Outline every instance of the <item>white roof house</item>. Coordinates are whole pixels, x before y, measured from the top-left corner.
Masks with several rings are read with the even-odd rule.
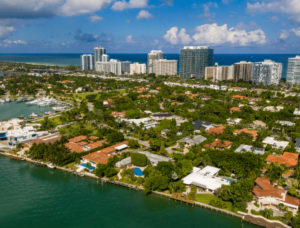
[[[211,166],[207,166],[201,170],[200,168],[194,167],[192,172],[189,175],[182,179],[183,183],[186,185],[194,185],[198,187],[203,188],[207,190],[212,192],[217,189],[221,187],[223,185],[230,185],[229,181],[220,177],[216,177],[216,175],[219,171],[220,169]]]
[[[242,144],[233,152],[238,153],[249,152],[253,152],[254,154],[258,154],[263,155],[265,153],[265,149],[252,146],[243,144]]]
[[[233,119],[229,119],[231,118],[227,119],[227,123],[230,125],[234,125],[239,123],[243,120],[239,118]]]
[[[300,110],[297,108],[296,108],[293,114],[296,115],[300,115]]]
[[[285,108],[282,106],[268,106],[264,108],[263,111],[278,112],[283,109]]]
[[[120,161],[115,164],[115,167],[120,168],[123,166],[125,166],[131,164],[131,157],[128,157]]]
[[[276,138],[272,137],[267,137],[263,140],[264,146],[271,145],[273,148],[283,150],[289,145],[289,142],[287,141],[278,141],[274,139]]]
[[[290,121],[278,121],[280,120],[276,121],[277,124],[289,126],[295,126],[295,123],[294,123]]]
[[[46,134],[46,131],[43,131],[37,132],[32,128],[34,127],[24,127],[23,129],[13,130],[11,130],[7,131],[6,136],[8,139],[9,146],[10,145],[17,145],[20,143],[24,143],[30,141]]]

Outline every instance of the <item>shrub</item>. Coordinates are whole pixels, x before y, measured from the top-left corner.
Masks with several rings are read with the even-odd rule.
[[[144,182],[144,178],[140,177],[137,178],[137,183],[139,184],[143,184]]]
[[[140,147],[140,146],[137,140],[131,139],[128,141],[128,146],[133,149],[136,149]]]
[[[133,165],[140,166],[146,166],[147,164],[147,156],[143,154],[137,153],[133,153],[131,156],[131,160]]]
[[[191,187],[191,192],[195,193],[196,191],[197,193],[197,187],[193,185]]]
[[[259,204],[256,202],[253,204],[257,207],[259,207]]]
[[[137,181],[137,177],[133,175],[131,177],[131,181],[134,181],[132,182]]]
[[[195,200],[196,196],[197,195],[193,192],[191,192],[188,194],[188,198],[191,200]]]

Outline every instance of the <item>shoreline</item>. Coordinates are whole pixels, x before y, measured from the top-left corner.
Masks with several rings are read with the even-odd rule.
[[[167,198],[169,198],[169,200],[174,199],[176,203],[177,200],[182,203],[191,204],[194,208],[194,205],[201,207],[205,209],[221,213],[229,216],[236,217],[241,219],[241,223],[244,221],[258,226],[265,227],[273,227],[270,224],[280,228],[290,228],[290,226],[284,224],[278,221],[268,220],[261,216],[250,215],[243,212],[238,211],[236,214],[232,212],[209,205],[194,201],[193,200],[194,204],[189,203],[175,198],[170,194],[155,191],[151,191],[151,193]],[[128,184],[118,181],[111,181],[106,178],[100,178],[93,174],[87,173],[82,173],[82,176],[75,171],[58,166],[56,166],[56,169],[73,174],[77,176],[78,175],[82,177],[86,177],[91,178],[97,180],[97,185],[100,179],[102,185],[104,183],[109,183],[115,185],[128,188],[128,189],[138,191],[142,191],[144,187],[139,187],[136,185],[132,185]],[[5,152],[0,152],[0,155],[16,160],[29,162],[39,166],[42,166],[39,164],[43,164],[43,167],[50,168],[44,163],[38,162],[26,157],[23,157],[18,155],[12,154]],[[266,222],[266,226],[261,222]]]

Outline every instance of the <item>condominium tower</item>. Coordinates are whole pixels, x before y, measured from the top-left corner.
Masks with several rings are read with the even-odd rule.
[[[153,73],[155,73],[157,75],[168,75],[172,76],[177,74],[177,65],[178,61],[177,60],[173,60],[159,59],[161,60],[157,60],[153,61]]]
[[[252,79],[253,63],[251,62],[242,61],[238,63],[235,63],[234,66],[234,77],[233,79],[236,84],[239,80],[247,81],[246,82],[252,81]]]
[[[102,62],[109,62],[109,56],[107,54],[103,54],[102,57]]]
[[[219,66],[217,62],[214,67],[206,67],[205,70],[205,80],[209,80],[214,82],[228,80],[232,80],[233,78],[234,71],[234,67],[233,65],[229,66]]]
[[[130,64],[130,73],[131,75],[136,74],[145,74],[146,72],[146,64],[140,64],[136,62],[137,63]]]
[[[296,57],[288,59],[288,65],[287,76],[286,81],[291,83],[294,84],[300,84],[300,56],[296,56]]]
[[[106,55],[106,49],[103,47],[95,47],[94,50],[94,59],[95,63],[98,62],[102,62],[102,57],[105,53]]]
[[[276,85],[280,83],[281,78],[282,74],[282,63],[277,63],[273,61],[269,60],[264,60],[264,62],[258,62],[254,63],[253,70],[253,83],[256,84],[270,85],[272,84]]]
[[[90,54],[85,54],[81,56],[81,68],[82,72],[84,70],[93,70],[94,68],[94,56]]]
[[[180,57],[180,78],[190,79],[193,78],[200,79],[204,79],[205,77],[205,67],[213,66],[213,49],[212,49],[207,46],[185,46],[182,50],[181,48]]]
[[[148,55],[148,73],[154,73],[153,70],[153,62],[156,60],[163,59],[163,52],[160,50],[152,50]]]
[[[120,62],[120,61],[113,59],[112,59],[108,62],[97,62],[96,65],[96,70],[97,72],[112,73],[116,75],[121,75],[125,73],[129,73],[130,71],[130,63],[132,62],[126,61]]]

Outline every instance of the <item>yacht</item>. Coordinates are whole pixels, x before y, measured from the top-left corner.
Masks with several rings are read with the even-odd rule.
[[[23,96],[21,98],[17,99],[17,102],[23,102],[27,100],[27,98]]]
[[[48,167],[52,169],[55,169],[57,167],[51,163],[48,163],[47,166]]]
[[[4,99],[0,99],[0,103],[5,103],[5,100]]]
[[[39,116],[34,113],[33,113],[28,117],[31,118],[35,118]]]
[[[6,98],[5,102],[6,101],[7,102],[11,102],[11,99],[10,98]]]

